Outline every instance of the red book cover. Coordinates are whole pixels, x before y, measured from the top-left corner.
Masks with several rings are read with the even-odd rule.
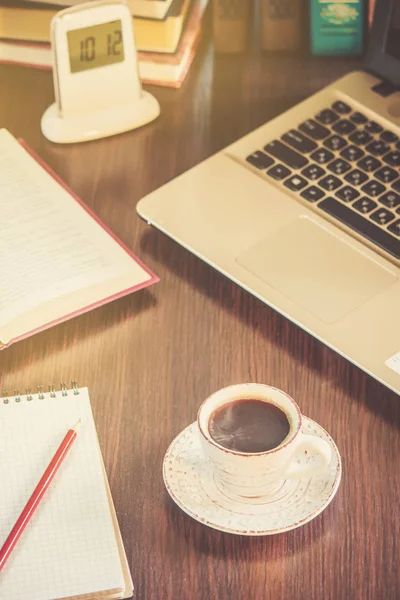
[[[96,221],[107,234],[114,239],[117,243],[143,270],[149,276],[139,283],[109,295],[104,296],[84,307],[66,314],[61,317],[43,324],[20,335],[3,344],[0,343],[0,349],[3,349],[11,344],[21,340],[73,318],[84,313],[149,286],[159,281],[159,279],[111,230],[61,179],[42,159],[37,156],[24,140],[20,139],[19,143],[42,168],[86,211],[94,221]]]

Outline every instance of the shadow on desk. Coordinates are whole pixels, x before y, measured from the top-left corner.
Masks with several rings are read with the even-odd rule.
[[[185,547],[188,555],[192,547],[196,552],[216,560],[221,559],[225,561],[236,560],[251,561],[252,555],[258,554],[261,546],[266,552],[269,564],[291,556],[297,556],[310,547],[330,536],[337,524],[337,505],[326,509],[323,514],[303,526],[288,532],[269,536],[248,536],[234,535],[216,530],[199,523],[188,516],[165,494],[164,509],[168,526],[171,530],[170,534],[174,539],[175,545]],[[234,536],[235,544],[230,543]]]
[[[142,236],[140,246],[145,260],[147,255],[167,269],[174,275],[208,298],[221,309],[232,315],[246,326],[267,339],[276,349],[277,355],[287,354],[301,364],[301,368],[310,370],[320,378],[328,380],[332,387],[336,388],[394,426],[400,427],[400,401],[398,396],[312,336],[215,270],[195,256],[184,250],[172,240],[154,229],[147,229]],[[296,382],[290,381],[293,388],[287,390],[297,399]],[[185,252],[185,260],[182,260],[182,252]]]
[[[20,370],[26,364],[38,363],[51,354],[54,362],[57,355],[67,349],[72,350],[79,343],[84,341],[85,344],[94,344],[97,337],[113,329],[123,327],[126,322],[136,318],[138,314],[147,311],[156,306],[156,299],[149,290],[143,289],[71,319],[37,334],[23,341],[16,343],[3,351],[7,353],[8,371],[9,375]],[[7,387],[7,382],[3,381],[3,386]]]

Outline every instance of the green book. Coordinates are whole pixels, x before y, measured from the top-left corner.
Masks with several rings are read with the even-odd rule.
[[[312,54],[318,56],[358,56],[363,53],[364,43],[364,20],[365,0],[340,0],[336,1],[322,0],[310,0],[310,38]]]

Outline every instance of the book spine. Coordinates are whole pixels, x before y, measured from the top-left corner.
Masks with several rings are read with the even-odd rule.
[[[248,42],[250,29],[250,21],[252,5],[252,0],[212,0],[212,25],[214,46],[217,52],[233,53],[243,51],[246,47]]]
[[[369,30],[372,26],[376,2],[376,0],[369,0],[368,13],[368,24]]]
[[[268,51],[274,51],[295,50],[299,48],[301,44],[302,30],[302,19],[301,0],[260,0],[261,34],[261,45],[263,50]]]
[[[310,0],[310,31],[311,53],[316,56],[359,56],[363,53],[364,41],[364,22],[365,0],[338,0],[330,2],[329,0]]]

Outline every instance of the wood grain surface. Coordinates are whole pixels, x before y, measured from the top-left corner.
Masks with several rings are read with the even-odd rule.
[[[354,62],[263,56],[252,51],[242,56],[214,56],[211,47],[204,43],[182,90],[150,88],[161,104],[161,118],[142,129],[104,140],[67,146],[52,145],[40,134],[40,117],[53,98],[52,73],[4,65],[0,66],[0,124],[27,141],[72,188],[161,278],[160,283],[23,341],[0,353],[1,388],[10,390],[74,379],[89,387],[98,432],[138,600],[396,600],[400,599],[399,538],[400,471],[400,398],[388,390],[139,219],[134,208],[141,197],[354,67]],[[271,537],[249,538],[220,533],[195,522],[174,505],[162,484],[162,459],[171,440],[194,419],[202,399],[224,385],[248,381],[266,382],[285,390],[296,399],[304,413],[319,422],[335,439],[343,460],[343,479],[336,498],[322,515],[298,530]]]

